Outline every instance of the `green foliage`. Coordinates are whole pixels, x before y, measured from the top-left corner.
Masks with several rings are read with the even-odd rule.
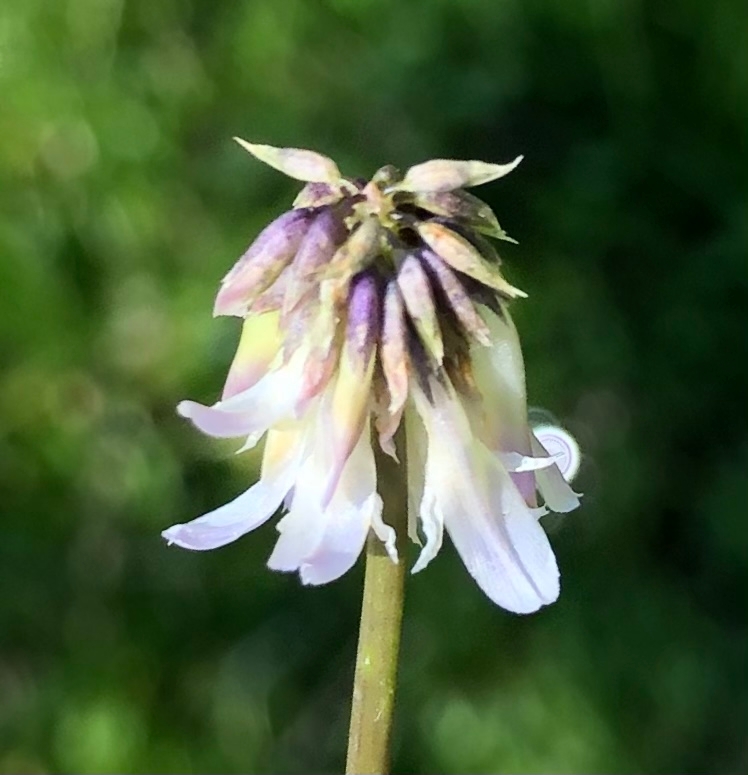
[[[275,533],[269,525],[231,547],[203,556],[164,547],[158,531],[233,497],[255,477],[257,459],[201,437],[174,415],[179,398],[214,399],[238,337],[238,322],[209,317],[217,281],[264,223],[289,205],[297,190],[283,177],[253,161],[230,138],[314,148],[333,157],[348,175],[367,175],[387,161],[403,167],[439,156],[506,162],[522,152],[526,159],[515,173],[480,190],[519,245],[502,248],[508,278],[531,295],[513,307],[526,350],[530,395],[576,433],[587,457],[578,482],[586,496],[581,510],[549,524],[565,584],[560,602],[532,618],[515,618],[493,607],[468,578],[450,547],[408,586],[395,768],[407,772],[736,772],[746,770],[746,658],[748,436],[746,432],[748,23],[742,2],[567,2],[268,0],[216,4],[204,0],[5,0],[0,11],[0,491],[0,772],[328,772],[342,769],[361,580],[358,572],[327,588],[309,589],[263,568]]]

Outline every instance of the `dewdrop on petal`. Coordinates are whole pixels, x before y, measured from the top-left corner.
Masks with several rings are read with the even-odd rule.
[[[526,614],[554,601],[559,593],[559,573],[550,543],[538,520],[546,512],[576,509],[580,497],[568,486],[579,465],[579,449],[569,435],[554,426],[529,427],[522,353],[508,306],[527,295],[504,279],[500,258],[487,237],[510,241],[489,206],[462,188],[487,183],[510,173],[522,159],[505,164],[437,159],[414,166],[403,174],[391,166],[382,167],[367,184],[343,177],[334,161],[316,152],[249,143],[236,139],[254,157],[305,184],[290,209],[265,228],[221,282],[213,313],[243,318],[243,333],[220,399],[211,406],[183,400],[177,411],[209,436],[237,438],[242,452],[265,438],[260,480],[233,501],[187,523],[172,526],[162,533],[169,543],[193,550],[218,549],[260,526],[281,509],[277,541],[267,565],[276,571],[297,572],[304,584],[323,584],[338,578],[355,564],[371,531],[382,542],[392,562],[399,562],[394,529],[384,521],[373,445],[398,458],[395,432],[402,426],[407,447],[408,534],[421,548],[412,572],[424,570],[440,551],[446,531],[472,577],[492,601],[511,611]]]

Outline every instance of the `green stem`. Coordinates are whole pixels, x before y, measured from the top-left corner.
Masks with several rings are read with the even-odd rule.
[[[400,561],[397,565],[390,560],[381,542],[372,533],[367,541],[364,587],[352,703],[346,771],[349,775],[382,775],[389,772],[390,756],[390,743],[395,697],[404,594],[404,582],[406,570],[406,500],[398,498],[400,488],[386,488],[383,492],[395,496],[384,500],[384,518],[397,532],[397,544]],[[399,478],[390,481],[402,481],[402,468],[394,474]],[[386,463],[378,467],[381,482],[382,468],[393,468]]]

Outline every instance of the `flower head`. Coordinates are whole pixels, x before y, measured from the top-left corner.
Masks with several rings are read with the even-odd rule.
[[[384,451],[396,458],[395,433],[405,426],[409,491],[409,535],[422,547],[412,572],[423,570],[440,550],[445,528],[471,575],[494,603],[525,614],[557,599],[560,579],[552,549],[538,519],[549,510],[566,513],[579,504],[557,463],[579,459],[568,439],[566,454],[543,443],[567,438],[545,429],[541,439],[528,426],[523,362],[517,333],[508,310],[509,302],[526,296],[503,277],[497,252],[487,237],[511,242],[488,206],[462,189],[498,179],[516,168],[521,156],[505,166],[474,161],[431,160],[402,173],[390,166],[380,169],[368,183],[344,178],[333,161],[312,151],[258,145],[237,141],[257,158],[306,184],[290,209],[265,228],[222,281],[213,313],[244,318],[242,336],[220,400],[211,406],[183,400],[178,412],[210,436],[243,438],[246,450],[266,436],[260,481],[233,501],[186,524],[175,525],[162,533],[169,542],[195,551],[222,547],[262,524],[282,507],[287,511],[278,524],[279,537],[268,563],[271,569],[299,572],[303,583],[322,584],[339,577],[355,563],[371,530],[383,543],[393,562],[398,562],[394,528],[383,522],[371,430]]]

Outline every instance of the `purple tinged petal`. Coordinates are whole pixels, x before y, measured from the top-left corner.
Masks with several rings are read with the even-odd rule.
[[[374,272],[365,272],[358,275],[353,279],[349,296],[345,346],[345,352],[352,361],[359,364],[361,370],[365,369],[371,358],[379,335],[381,302],[378,281]]]
[[[318,293],[318,271],[330,262],[347,235],[347,230],[340,215],[332,209],[325,209],[314,218],[301,243],[291,266],[291,277],[283,304],[283,317],[286,321],[290,313],[306,300]]]
[[[517,452],[523,455],[530,455],[530,432],[527,416],[524,360],[518,335],[509,312],[503,319],[486,310],[483,317],[489,329],[492,345],[486,348],[476,348],[472,354],[473,372],[477,386],[482,396],[484,415],[480,422],[480,435],[488,447],[497,454],[509,452]]]
[[[284,299],[292,277],[292,264],[288,264],[282,271],[276,280],[252,302],[251,307],[247,312],[247,317],[259,315],[269,312],[279,311],[283,304]]]
[[[331,389],[329,431],[329,443],[333,452],[333,460],[329,471],[328,484],[323,497],[323,504],[327,503],[335,491],[345,465],[361,435],[371,404],[371,390],[380,320],[380,310],[379,285],[373,273],[363,273],[354,279],[349,299],[346,335],[335,381]]]
[[[464,285],[452,269],[448,266],[436,254],[429,250],[423,250],[420,254],[421,259],[428,267],[442,292],[463,328],[480,344],[488,346],[491,342],[489,329],[478,313]]]
[[[510,285],[502,276],[498,266],[493,262],[488,261],[473,244],[453,230],[441,223],[434,221],[416,223],[416,228],[426,245],[455,270],[462,272],[483,284],[498,291],[509,298],[523,298],[527,296],[524,292]]]
[[[508,236],[500,226],[495,215],[489,206],[468,192],[459,189],[446,192],[417,192],[411,198],[412,203],[418,207],[440,216],[455,220],[462,225],[499,239],[508,240]]]
[[[380,447],[383,452],[399,462],[396,447],[393,440],[396,432],[400,424],[404,408],[403,406],[397,407],[393,412],[391,408],[393,404],[383,373],[375,368],[372,386],[373,397],[372,404],[372,409],[376,430],[378,434]]]
[[[313,215],[310,210],[292,210],[282,215],[265,228],[224,278],[216,298],[214,309],[214,316],[224,315],[245,316],[249,311],[254,300],[263,292],[269,288],[294,257],[308,228]]]
[[[403,298],[406,309],[426,349],[438,364],[442,363],[444,355],[444,345],[433,293],[430,280],[419,259],[411,253],[402,261],[397,274],[397,284]]]

